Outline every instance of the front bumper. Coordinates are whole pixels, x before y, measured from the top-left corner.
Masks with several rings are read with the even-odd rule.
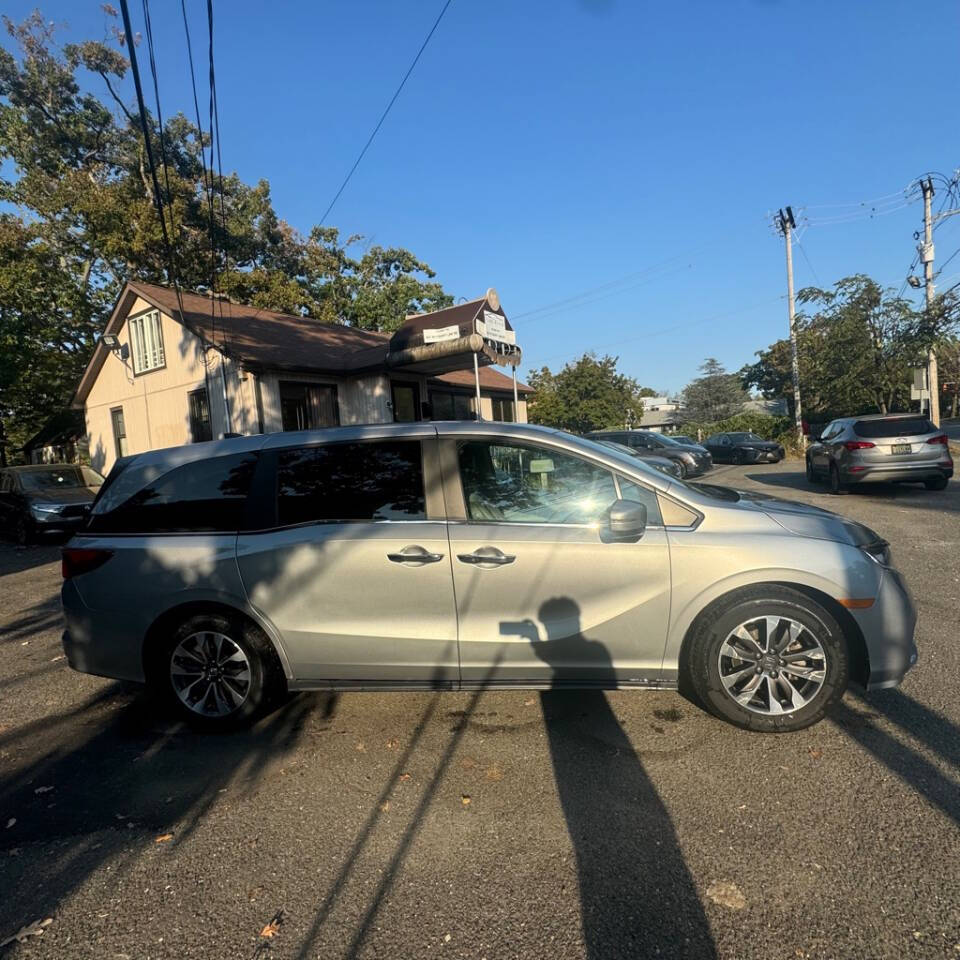
[[[748,450],[743,452],[744,460],[747,463],[776,463],[783,459],[784,453],[782,450]]]
[[[713,465],[712,457],[694,457],[694,462],[692,466],[684,460],[685,469],[688,477],[695,477],[700,476],[708,472],[712,469]]]
[[[36,515],[31,513],[31,523],[36,534],[75,533],[83,524],[85,519],[84,515],[74,516],[63,516],[53,513]]]
[[[914,639],[917,615],[909,589],[901,574],[891,567],[884,571],[875,603],[870,608],[850,611],[859,625],[867,647],[870,668],[867,689],[872,690],[898,686],[907,672],[917,662],[918,654]]]

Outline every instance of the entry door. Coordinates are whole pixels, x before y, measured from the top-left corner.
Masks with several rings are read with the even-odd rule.
[[[619,495],[646,503],[650,525],[637,543],[604,543],[601,538],[599,521],[618,496],[617,482],[608,470],[559,450],[488,438],[457,440],[457,458],[465,502],[466,522],[450,523],[449,532],[457,602],[462,681],[464,685],[517,681],[554,686],[593,684],[606,687],[632,681],[651,681],[659,678],[668,623],[670,588],[668,547],[654,492],[635,483]]]
[[[250,601],[278,630],[297,680],[407,683],[428,686],[455,686],[458,679],[456,619],[446,526],[442,516],[429,519],[420,439],[335,443],[267,452],[265,456],[276,464],[276,516],[268,531],[241,533],[237,545],[238,565]]]

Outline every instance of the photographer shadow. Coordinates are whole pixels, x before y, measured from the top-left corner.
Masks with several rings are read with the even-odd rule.
[[[582,635],[579,606],[568,597],[545,600],[538,612],[540,626],[531,621],[502,625],[501,631],[527,636],[537,656],[551,667],[551,688],[540,695],[558,792],[577,866],[582,922],[587,956],[596,960],[623,957],[714,957],[716,952],[706,915],[680,848],[671,818],[603,691],[616,688],[616,676],[605,646]],[[573,689],[590,675],[592,689]]]

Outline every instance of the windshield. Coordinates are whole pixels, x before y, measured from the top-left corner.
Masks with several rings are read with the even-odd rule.
[[[86,466],[66,466],[60,467],[28,471],[21,473],[21,483],[25,491],[36,492],[73,488],[97,488],[103,484],[103,477],[97,472]]]
[[[732,433],[728,435],[732,441],[736,443],[753,441],[754,442],[764,442],[762,438],[753,433],[747,432],[741,432],[739,433]]]
[[[668,436],[660,434],[661,435],[657,435],[656,439],[663,442],[665,445],[672,446],[681,446],[682,442]]]

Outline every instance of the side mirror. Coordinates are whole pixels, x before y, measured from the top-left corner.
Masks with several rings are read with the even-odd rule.
[[[636,542],[643,536],[647,522],[647,510],[644,504],[632,501],[622,500],[616,500],[607,511],[606,522],[602,531],[605,542]]]

